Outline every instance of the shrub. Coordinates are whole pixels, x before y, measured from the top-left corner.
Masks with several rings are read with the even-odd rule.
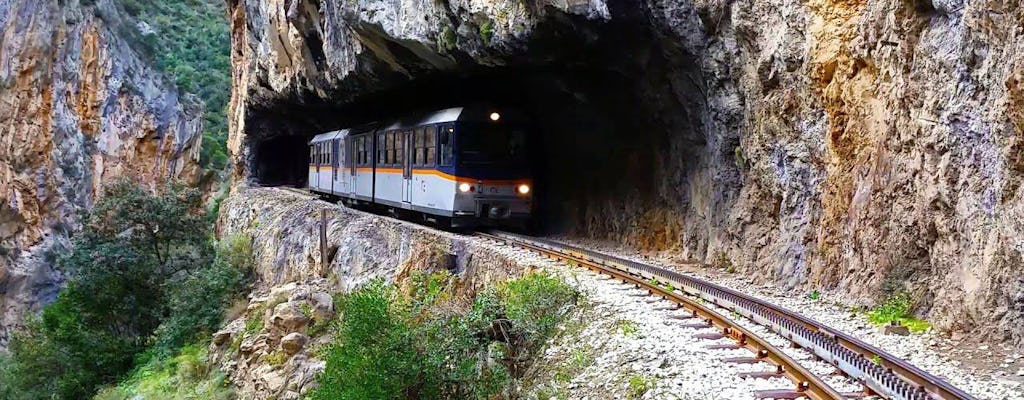
[[[522,278],[510,281],[501,286],[500,293],[503,307],[508,318],[517,325],[522,327],[528,336],[534,336],[534,339],[542,339],[550,336],[557,324],[567,313],[570,307],[576,304],[579,293],[556,277],[542,273],[533,273]]]
[[[637,335],[638,325],[633,321],[626,319],[620,319],[616,321],[616,328],[621,334],[625,336],[630,337]]]
[[[417,357],[412,347],[409,332],[400,310],[394,304],[395,289],[378,280],[342,299],[339,310],[340,321],[337,327],[337,342],[328,349],[325,369],[318,379],[320,386],[312,395],[312,399],[338,399],[403,398],[407,389],[412,389],[416,375],[420,372],[416,365]]]
[[[868,320],[874,324],[881,325],[895,323],[905,326],[912,332],[917,333],[924,332],[930,328],[930,324],[926,321],[912,317],[911,312],[913,303],[905,293],[897,293],[888,297],[885,302],[868,312]]]
[[[627,398],[634,399],[641,398],[653,386],[653,382],[642,376],[638,375],[634,375],[629,378],[628,383],[628,387]]]
[[[492,20],[488,19],[481,24],[479,28],[479,32],[482,39],[485,45],[489,45],[494,35],[494,23]]]
[[[67,287],[60,292],[55,302],[45,307],[39,317],[24,330],[15,334],[11,342],[11,355],[6,367],[10,372],[6,389],[18,394],[14,398],[87,398],[98,386],[111,383],[147,360],[165,358],[182,345],[197,341],[220,324],[222,308],[238,293],[243,274],[220,257],[216,257],[209,236],[209,226],[201,210],[199,192],[172,187],[155,196],[124,180],[106,187],[106,194],[86,217],[83,232],[76,237],[70,254],[60,259],[59,265],[69,276]]]
[[[209,364],[207,352],[203,346],[191,345],[183,348],[171,357],[154,358],[134,371],[121,385],[103,388],[93,400],[165,399],[170,400],[198,399],[225,400],[234,398],[233,393],[224,375]]]
[[[526,361],[523,356],[537,351],[572,305],[577,293],[558,279],[542,274],[532,274],[485,291],[475,298],[469,310],[461,313],[451,295],[455,279],[446,273],[412,275],[402,297],[396,287],[377,281],[335,301],[340,316],[335,328],[336,341],[325,350],[327,366],[319,378],[320,387],[311,395],[313,399],[411,398],[432,399],[441,398],[490,399],[504,390]]]

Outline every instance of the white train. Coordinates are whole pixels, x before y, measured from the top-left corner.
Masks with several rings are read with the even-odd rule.
[[[340,198],[348,205],[377,205],[396,213],[418,215],[426,221],[453,227],[491,226],[524,227],[531,216],[533,189],[529,169],[526,120],[516,113],[482,108],[463,107],[448,109],[382,124],[325,133],[315,136],[310,143],[309,189],[320,194]]]

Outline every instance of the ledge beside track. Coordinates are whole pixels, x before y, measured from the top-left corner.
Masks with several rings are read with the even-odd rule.
[[[866,392],[895,400],[921,400],[944,399],[974,400],[975,398],[950,384],[880,349],[797,313],[736,291],[701,279],[665,269],[553,241],[493,230],[488,233],[477,233],[482,237],[512,244],[569,260],[593,265],[614,276],[643,286],[654,294],[679,302],[686,301],[688,307],[711,324],[724,328],[724,333],[755,351],[759,357],[768,357],[798,383],[798,388],[812,398],[844,398],[830,388],[814,388],[816,378],[781,352],[773,354],[769,344],[755,338],[743,328],[725,321],[718,321],[721,316],[693,301],[682,297],[676,292],[648,283],[644,280],[656,280],[660,285],[671,284],[687,295],[693,296],[734,312],[770,329],[789,340],[795,345],[804,348],[862,384]],[[746,343],[750,338],[756,341],[753,345]],[[806,384],[811,387],[799,387]]]

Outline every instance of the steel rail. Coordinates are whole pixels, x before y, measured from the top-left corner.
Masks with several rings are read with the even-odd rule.
[[[835,367],[864,386],[866,392],[895,400],[975,400],[973,396],[887,352],[797,313],[762,300],[698,278],[661,268],[553,241],[504,232],[495,232],[485,235],[532,249],[561,255],[579,262],[598,265],[606,270],[614,269],[645,279],[653,279],[664,284],[671,283],[688,295],[697,297],[734,312],[767,327]]]
[[[757,360],[776,365],[776,372],[768,374],[788,377],[795,385],[795,391],[813,400],[840,400],[846,398],[785,353],[747,329],[737,324],[706,306],[684,295],[657,285],[651,285],[638,275],[596,263],[591,260],[544,247],[487,233],[476,233],[480,236],[505,243],[512,242],[522,247],[554,257],[578,263],[591,269],[647,290],[651,294],[671,301],[691,311],[693,317],[705,321],[709,327],[716,327],[720,329],[722,337],[729,337],[737,341],[737,348],[747,348],[754,352]]]

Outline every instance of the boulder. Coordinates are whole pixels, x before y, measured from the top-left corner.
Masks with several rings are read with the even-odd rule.
[[[275,328],[285,333],[296,332],[305,329],[309,322],[309,317],[302,310],[300,303],[292,302],[280,304],[274,308],[273,314],[271,318],[271,325]]]
[[[324,321],[329,320],[334,317],[334,308],[332,296],[326,292],[319,291],[311,294],[309,299],[312,304],[314,318],[320,321]]]
[[[906,336],[910,334],[910,332],[908,328],[904,326],[891,324],[889,325],[885,325],[882,329],[883,334],[888,335],[895,335]]]
[[[280,345],[281,347],[287,354],[292,355],[297,353],[302,350],[309,340],[308,336],[304,334],[296,332],[292,332],[282,338]]]
[[[213,342],[216,346],[220,346],[230,341],[233,335],[233,332],[228,330],[222,330],[217,332],[213,336]]]

